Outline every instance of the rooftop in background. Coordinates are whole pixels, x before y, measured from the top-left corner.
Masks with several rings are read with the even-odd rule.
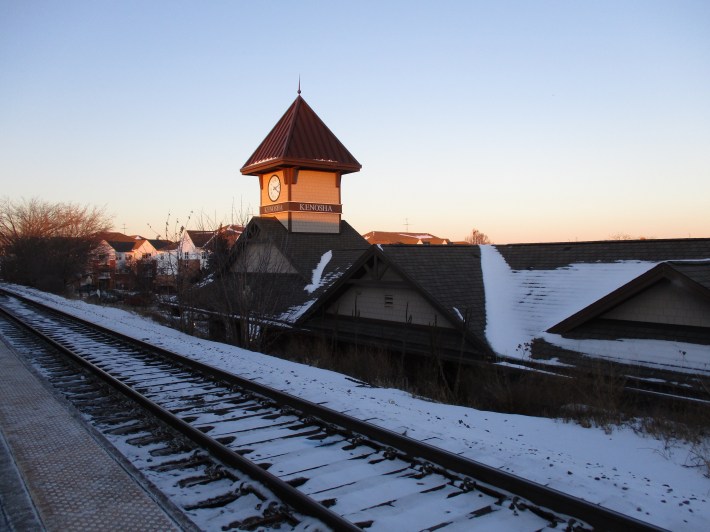
[[[245,229],[244,225],[230,224],[231,225],[222,226],[217,230],[218,234],[223,238],[227,240],[229,246],[231,247],[236,241]]]
[[[177,249],[178,245],[177,243],[168,240],[160,239],[148,239],[148,242],[158,251],[171,251]]]
[[[109,231],[105,232],[96,233],[95,237],[99,240],[102,240],[116,242],[134,242],[137,240],[142,240],[143,238],[139,236],[131,236],[118,232],[114,232]]]
[[[189,236],[195,246],[201,248],[211,248],[214,243],[214,239],[217,235],[226,240],[229,247],[233,245],[242,233],[244,229],[244,226],[233,224],[222,226],[215,230],[186,230],[187,235]]]
[[[186,234],[189,236],[193,243],[196,247],[201,248],[205,247],[208,243],[214,237],[215,233],[214,231],[194,230],[185,230]]]
[[[369,244],[391,244],[436,245],[450,245],[455,243],[448,239],[435,236],[428,233],[402,232],[371,231],[363,235]],[[461,244],[457,242],[456,244]]]

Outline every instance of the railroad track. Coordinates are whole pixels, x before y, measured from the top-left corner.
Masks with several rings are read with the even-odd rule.
[[[20,327],[96,377],[89,382],[64,363],[46,361],[45,367],[55,367],[62,385],[71,390],[68,394],[94,405],[91,417],[115,438],[125,438],[138,445],[151,445],[151,465],[142,464],[155,475],[165,470],[173,473],[182,489],[204,490],[194,497],[176,495],[176,504],[201,528],[283,528],[351,530],[471,530],[491,528],[503,530],[541,530],[551,528],[571,530],[658,530],[646,523],[364,422],[83,321],[4,292],[0,297],[3,322],[0,332],[20,347],[29,340],[12,339],[21,334],[7,331]],[[104,395],[95,378],[122,394],[123,408],[106,408],[94,397]],[[180,497],[187,498],[192,504],[180,503]]]

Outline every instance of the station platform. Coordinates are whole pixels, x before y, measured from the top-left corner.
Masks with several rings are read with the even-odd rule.
[[[121,460],[103,439],[79,419],[78,414],[42,380],[20,360],[19,355],[5,344],[0,336],[0,530],[22,531],[33,530],[68,531],[130,530],[155,531],[182,530],[188,528],[167,501],[161,501],[159,495],[152,494],[137,472]]]

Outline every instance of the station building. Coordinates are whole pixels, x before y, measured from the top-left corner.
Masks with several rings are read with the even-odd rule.
[[[441,245],[372,245],[343,219],[342,179],[350,179],[362,166],[298,93],[298,96],[240,170],[244,175],[253,177],[260,190],[260,215],[252,219],[236,243],[225,275],[236,279],[224,296],[210,296],[235,315],[258,314],[258,319],[300,333],[383,347],[391,350],[455,360],[521,363],[532,360],[566,363],[577,357],[595,357],[668,369],[685,369],[710,375],[710,239],[643,240],[473,246]]]

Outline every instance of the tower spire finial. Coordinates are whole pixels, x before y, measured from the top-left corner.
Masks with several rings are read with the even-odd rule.
[[[301,93],[301,82],[300,75],[299,73],[298,82],[298,87],[297,94],[300,95]]]

